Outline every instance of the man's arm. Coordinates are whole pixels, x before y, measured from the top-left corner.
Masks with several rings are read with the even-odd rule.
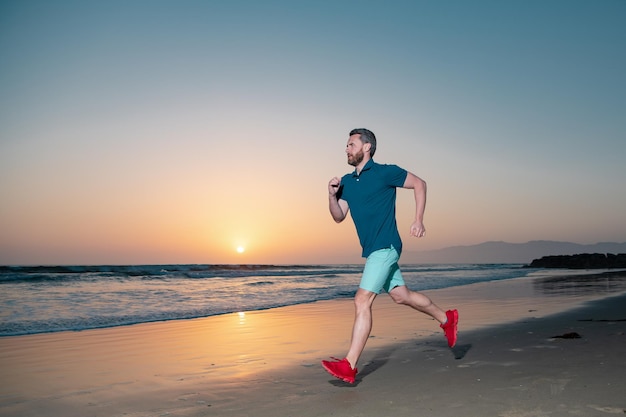
[[[329,210],[335,222],[340,223],[345,219],[349,209],[348,204],[345,200],[339,199],[337,197],[337,193],[339,190],[340,182],[340,178],[335,177],[330,180],[328,185],[329,195]]]
[[[426,203],[427,186],[425,181],[412,173],[408,172],[403,188],[413,189],[414,193],[416,208],[415,219],[410,228],[410,236],[423,237],[426,231],[423,222]]]

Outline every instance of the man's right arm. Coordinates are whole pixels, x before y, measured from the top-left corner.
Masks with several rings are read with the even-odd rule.
[[[335,177],[330,180],[328,185],[329,195],[329,210],[335,222],[340,223],[345,219],[349,209],[348,203],[345,200],[337,198],[337,194],[339,190],[340,184],[340,178]]]

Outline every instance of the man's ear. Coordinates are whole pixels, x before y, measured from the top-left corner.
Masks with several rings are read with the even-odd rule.
[[[363,147],[363,150],[367,152],[370,152],[371,148],[371,144],[369,143],[365,143]]]

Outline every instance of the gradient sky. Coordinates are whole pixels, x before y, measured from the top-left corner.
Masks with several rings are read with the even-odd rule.
[[[581,1],[265,1],[64,1],[0,0],[0,264],[282,263],[359,263],[360,249],[351,219],[337,226],[327,210],[327,182],[350,171],[344,152],[349,130],[358,126],[373,129],[379,140],[376,162],[399,164],[427,181],[429,188],[425,239],[408,238],[414,209],[411,191],[399,191],[398,219],[407,252],[490,241],[562,240],[583,243],[626,240],[626,2],[622,0]]]

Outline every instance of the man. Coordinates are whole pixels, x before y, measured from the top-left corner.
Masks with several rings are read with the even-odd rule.
[[[396,303],[406,305],[437,320],[444,332],[450,347],[455,346],[457,335],[458,311],[454,310],[443,311],[426,296],[408,289],[404,282],[398,263],[402,248],[402,242],[397,228],[395,208],[396,188],[400,187],[413,190],[416,204],[415,219],[410,228],[410,235],[419,238],[424,236],[425,230],[423,222],[426,200],[426,183],[415,175],[395,165],[376,164],[373,159],[376,149],[376,136],[368,129],[355,129],[350,132],[346,150],[348,163],[355,167],[355,171],[340,178],[332,178],[328,184],[330,213],[337,223],[342,222],[350,210],[363,251],[362,255],[366,260],[360,285],[355,296],[355,316],[350,347],[346,356],[343,360],[322,361],[323,367],[332,375],[348,383],[354,383],[357,370],[356,366],[370,333],[372,325],[372,305],[377,295],[384,289]]]

